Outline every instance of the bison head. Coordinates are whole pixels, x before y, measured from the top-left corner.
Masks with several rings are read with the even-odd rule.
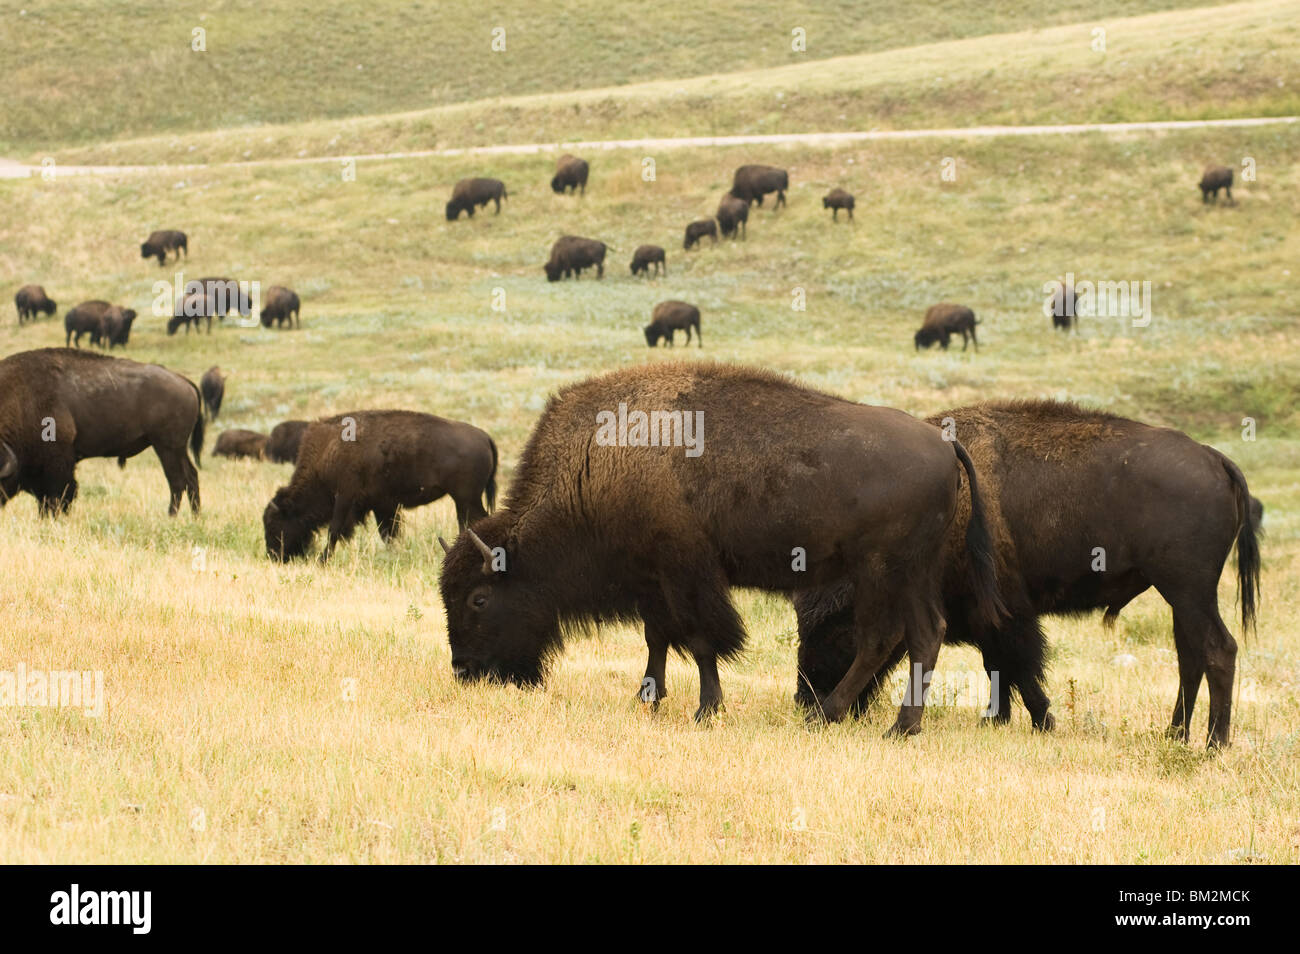
[[[939,340],[939,334],[935,329],[927,328],[922,328],[915,333],[914,340],[914,350],[918,350],[922,347],[928,348]]]
[[[57,307],[55,301],[48,298],[42,307],[42,309],[47,316],[51,316],[55,314]]]
[[[182,316],[177,316],[168,320],[167,325],[167,334],[170,336],[176,334],[181,324],[185,322],[185,318]]]
[[[656,325],[652,323],[648,325],[643,329],[648,346],[654,348],[657,344],[661,335]]]
[[[144,260],[154,256],[156,253],[148,242],[141,243],[141,256]]]
[[[562,645],[558,609],[542,584],[528,578],[526,569],[519,568],[506,548],[508,527],[515,517],[506,510],[476,523],[476,530],[465,530],[447,552],[439,582],[446,615],[453,671],[460,682],[487,680],[526,687],[541,685],[550,658]]]
[[[267,553],[271,558],[283,562],[304,556],[315,534],[315,528],[306,515],[297,512],[287,487],[281,487],[264,510],[263,518]]]
[[[562,275],[563,271],[562,267],[558,264],[553,262],[548,262],[542,266],[547,276],[548,281],[553,282],[559,281]]]
[[[446,203],[445,209],[446,219],[449,221],[456,221],[460,212],[460,207],[458,201],[452,200]]]
[[[554,193],[560,194],[564,192],[565,186],[561,179],[560,175],[558,173],[551,179],[551,187]]]

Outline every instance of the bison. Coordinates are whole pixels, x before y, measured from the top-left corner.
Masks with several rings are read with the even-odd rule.
[[[299,420],[290,420],[279,423],[271,430],[266,447],[266,459],[276,463],[296,463],[302,438],[310,422]]]
[[[978,322],[972,310],[965,306],[948,303],[941,303],[931,306],[926,312],[922,327],[914,336],[914,346],[916,351],[923,346],[928,348],[937,341],[943,350],[948,350],[950,337],[955,334],[960,334],[963,339],[963,352],[971,342],[978,351],[975,326]]]
[[[299,296],[290,289],[277,285],[268,289],[265,301],[260,313],[260,320],[263,327],[270,328],[274,322],[277,327],[296,327],[300,328],[299,310],[300,306]]]
[[[666,260],[664,248],[653,245],[641,245],[635,250],[633,259],[631,263],[631,273],[634,277],[639,273],[644,273],[648,278],[650,274],[649,269],[653,263],[656,277],[662,272],[666,276]]]
[[[125,309],[118,306],[112,306],[102,319],[101,326],[101,342],[111,349],[119,345],[124,347],[128,344],[132,324],[138,314],[132,309]]]
[[[717,228],[712,218],[693,221],[686,227],[683,247],[686,251],[698,244],[699,240],[706,236],[711,237],[714,245],[718,243]]]
[[[1039,617],[1105,610],[1104,623],[1111,627],[1126,604],[1152,586],[1171,605],[1180,679],[1169,734],[1185,741],[1201,680],[1208,675],[1210,702],[1208,740],[1211,747],[1228,744],[1236,643],[1218,613],[1217,587],[1224,564],[1235,542],[1243,627],[1254,627],[1261,574],[1257,529],[1262,510],[1237,465],[1223,454],[1180,433],[1057,401],[1021,401],[982,404],[935,414],[929,422],[962,438],[986,489],[988,516],[997,555],[999,590],[1009,616],[993,627],[981,622],[963,572],[963,560],[956,542],[966,515],[953,526],[945,556],[944,595],[949,642],[977,645],[995,689],[988,716],[1003,723],[1010,718],[1011,692],[1019,692],[1036,728],[1050,729],[1052,722],[1043,683],[1045,640]],[[834,688],[854,658],[852,588],[842,585],[796,595],[800,638],[798,700],[808,706]],[[897,645],[857,701],[864,707],[904,652]]]
[[[220,434],[212,452],[213,456],[222,456],[230,458],[245,458],[259,460],[263,459],[268,439],[267,435],[247,429],[229,429]]]
[[[846,210],[848,219],[852,222],[855,203],[854,196],[843,189],[838,187],[831,190],[823,199],[823,208],[833,210],[833,221],[837,221],[837,216],[840,209]]]
[[[170,490],[169,514],[175,515],[185,494],[195,514],[200,508],[197,466],[205,433],[198,388],[188,379],[160,366],[55,347],[16,353],[0,361],[0,504],[24,490],[37,498],[41,515],[55,515],[67,511],[77,492],[75,463],[89,457],[129,458],[152,446],[162,465]],[[192,463],[186,449],[187,439],[194,458]]]
[[[325,563],[339,540],[349,539],[359,523],[372,511],[382,538],[389,542],[400,529],[399,509],[425,505],[449,494],[454,500],[460,528],[495,509],[497,446],[485,432],[471,425],[413,411],[395,410],[357,411],[311,423],[302,438],[297,463],[288,485],[277,490],[263,514],[267,554],[282,561],[303,556],[320,527],[328,524],[328,539],[319,561]]]
[[[227,375],[222,372],[219,366],[213,366],[204,373],[200,380],[200,390],[208,417],[214,420],[218,417],[224,396],[224,386]]]
[[[658,364],[620,370],[568,386],[550,400],[525,448],[504,509],[464,530],[447,554],[440,579],[455,677],[538,686],[573,630],[599,620],[643,621],[649,658],[640,697],[654,703],[665,696],[664,668],[670,647],[692,655],[700,674],[699,720],[705,720],[723,704],[717,664],[740,653],[746,633],[728,593],[735,586],[787,592],[847,580],[872,598],[859,602],[858,658],[824,710],[828,720],[841,719],[901,632],[918,667],[932,669],[942,637],[940,558],[949,522],[955,519],[962,470],[976,480],[967,452],[928,425],[894,409],[861,405],[811,390],[769,372],[732,365]],[[989,621],[997,617],[995,576],[978,488],[970,485],[975,504],[968,537],[975,587],[984,594]],[[892,731],[917,732],[921,706],[905,704]]]
[[[1078,331],[1077,297],[1074,287],[1069,282],[1054,282],[1049,284],[1053,289],[1051,294],[1044,304],[1045,311],[1050,315],[1054,329],[1068,332],[1072,329]]]
[[[188,334],[192,322],[197,332],[200,320],[206,319],[208,334],[212,329],[212,320],[215,315],[222,322],[231,309],[248,318],[252,313],[251,296],[232,278],[209,277],[185,282],[183,298],[177,305],[173,317],[168,321],[167,333],[173,336],[183,323]]]
[[[23,324],[28,320],[35,320],[38,313],[43,313],[48,317],[54,315],[57,309],[56,303],[47,296],[43,286],[30,284],[19,289],[15,296],[15,304],[17,309],[19,326]]]
[[[716,218],[723,237],[739,238],[744,237],[747,230],[747,221],[749,210],[749,203],[728,193],[721,198],[716,214]]]
[[[558,194],[564,194],[567,190],[580,191],[584,196],[589,170],[589,165],[587,161],[566,153],[560,157],[557,163],[557,170],[551,181],[551,189]]]
[[[104,335],[104,319],[116,306],[102,300],[91,300],[79,304],[65,313],[65,346],[75,346],[79,348],[80,336],[87,334],[92,345],[100,345]]]
[[[146,241],[141,244],[141,258],[146,259],[156,257],[160,266],[165,264],[168,253],[175,251],[175,257],[178,262],[182,252],[187,256],[187,237],[185,233],[177,230],[156,230],[151,233]]]
[[[648,346],[655,347],[660,339],[664,339],[669,347],[673,346],[675,330],[684,329],[686,333],[686,343],[689,344],[693,327],[696,334],[697,346],[702,348],[702,334],[700,330],[700,312],[696,306],[680,301],[671,300],[658,303],[652,310],[652,322],[643,329]]]
[[[463,210],[471,219],[477,207],[484,207],[490,202],[495,202],[495,213],[499,214],[502,200],[508,198],[506,187],[502,181],[490,178],[467,178],[459,181],[454,187],[451,199],[447,202],[445,210],[447,221],[456,221]]]
[[[555,282],[572,274],[576,281],[580,276],[580,272],[585,268],[595,266],[597,270],[597,278],[603,278],[603,263],[607,248],[605,243],[595,240],[573,236],[562,236],[553,244],[548,262],[543,265],[548,281]]]
[[[1233,180],[1233,171],[1230,167],[1210,165],[1206,168],[1199,183],[1199,187],[1203,195],[1203,203],[1208,203],[1212,195],[1217,204],[1219,190],[1224,189],[1228,203],[1234,203],[1231,192],[1231,188]]]
[[[787,171],[780,168],[763,165],[743,165],[735,171],[730,194],[750,204],[756,202],[761,208],[765,194],[777,192],[775,207],[786,205],[785,190],[789,188]]]

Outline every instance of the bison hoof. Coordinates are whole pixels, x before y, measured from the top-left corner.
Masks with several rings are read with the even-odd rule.
[[[905,725],[900,721],[896,721],[884,735],[885,739],[898,738],[903,738],[918,735],[922,732],[919,722]]]
[[[1051,732],[1055,730],[1056,726],[1056,721],[1053,715],[1049,712],[1043,714],[1041,720],[1034,721],[1034,728],[1039,731],[1046,732]]]
[[[694,715],[694,721],[699,724],[710,724],[715,716],[722,711],[722,705],[719,703],[701,703]]]

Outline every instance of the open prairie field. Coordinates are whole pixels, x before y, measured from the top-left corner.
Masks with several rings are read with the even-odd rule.
[[[175,7],[54,2],[3,17],[0,65],[12,92],[0,123],[0,153],[21,161],[160,164],[142,172],[0,180],[0,273],[10,290],[38,281],[59,304],[58,317],[25,324],[0,316],[0,355],[63,345],[66,308],[98,297],[140,312],[123,355],[197,377],[214,364],[230,375],[201,460],[202,514],[167,517],[167,486],[154,455],[79,464],[80,493],[66,517],[43,520],[27,494],[0,510],[0,667],[103,672],[104,712],[0,706],[0,859],[15,862],[686,862],[1293,863],[1300,860],[1300,316],[1300,123],[1106,135],[917,139],[839,147],[781,146],[594,151],[584,197],[551,193],[556,152],[251,165],[225,163],[574,139],[1290,115],[1300,112],[1300,3],[1275,0],[1199,9],[1182,3],[996,4],[987,14],[936,0],[859,15],[854,4],[657,4],[653,23],[640,5],[522,4],[502,15],[508,48],[491,53],[492,16],[444,4],[215,2],[202,23]],[[846,398],[923,415],[989,398],[1061,398],[1185,431],[1236,460],[1265,509],[1262,601],[1257,632],[1243,633],[1233,573],[1223,573],[1219,605],[1240,644],[1231,748],[1207,753],[1204,689],[1187,746],[1164,738],[1179,681],[1168,605],[1148,591],[1105,630],[1099,614],[1047,620],[1055,732],[1035,733],[1019,704],[1008,727],[982,728],[975,699],[933,700],[919,737],[886,741],[894,700],[840,725],[810,725],[794,705],[796,625],[788,600],[774,593],[736,592],[750,645],[722,674],[727,709],[708,726],[695,725],[696,666],[670,659],[671,694],[655,713],[636,699],[646,655],[640,628],[608,625],[569,646],[541,691],[456,683],[436,580],[457,520],[449,499],[408,513],[402,537],[385,546],[370,521],[325,564],[268,560],[260,516],[291,466],[211,457],[218,432],[369,408],[404,407],[475,423],[497,441],[503,492],[550,393],[611,368],[694,359],[762,366]],[[301,331],[217,324],[212,334],[168,334],[153,304],[178,271],[291,286],[303,298]],[[789,169],[788,206],[752,208],[746,238],[682,250],[685,224],[712,215],[737,166],[756,161]],[[1149,283],[1149,319],[1083,317],[1076,335],[1054,331],[1043,311],[1046,283],[1064,278]],[[979,350],[915,351],[912,337],[931,303],[969,304],[978,317]],[[604,278],[547,283],[541,265],[560,234],[588,235],[611,245]],[[647,348],[641,329],[663,299],[691,301],[701,309],[704,347]],[[448,223],[442,210],[454,183],[477,174],[505,181],[504,208]],[[162,268],[140,257],[139,242],[162,227],[188,232],[188,258]],[[1235,169],[1234,203],[1203,204],[1196,182],[1209,162]],[[947,646],[938,668],[953,680],[984,677],[978,652]],[[627,264],[643,242],[667,249],[666,276],[632,279]],[[833,223],[820,198],[836,185],[856,194],[855,220]],[[718,25],[743,18],[749,42],[726,39]],[[808,53],[790,52],[791,29],[807,27]],[[207,26],[208,53],[189,50],[195,26]],[[1091,49],[1093,27],[1106,27],[1106,53]]]

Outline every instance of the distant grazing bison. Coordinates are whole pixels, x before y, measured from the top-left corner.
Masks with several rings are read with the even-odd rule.
[[[1054,329],[1069,332],[1072,328],[1077,331],[1078,326],[1077,303],[1077,298],[1075,290],[1069,282],[1057,282],[1050,298],[1045,305],[1050,314]]]
[[[674,343],[673,338],[676,330],[684,329],[686,333],[686,343],[689,344],[693,328],[696,334],[698,348],[702,346],[702,334],[700,330],[700,312],[696,306],[676,300],[669,300],[657,304],[652,311],[652,322],[643,329],[648,346],[655,347],[662,337],[670,348]]]
[[[66,512],[76,494],[75,463],[89,457],[129,458],[152,446],[161,463],[170,488],[169,514],[176,513],[185,494],[194,512],[200,511],[197,465],[205,430],[198,389],[191,381],[160,366],[89,353],[54,348],[22,352],[0,360],[0,504],[24,490],[37,498],[42,516]],[[191,461],[186,449],[187,440],[195,458]]]
[[[206,319],[208,334],[212,329],[212,317],[218,317],[221,321],[232,310],[245,317],[250,317],[252,313],[252,303],[250,295],[232,278],[208,277],[185,282],[183,299],[177,304],[173,317],[168,321],[167,333],[173,336],[182,324],[188,334],[192,322],[197,332],[201,320]]]
[[[566,190],[579,191],[585,195],[585,187],[588,178],[589,166],[587,161],[566,153],[558,159],[556,172],[551,181],[551,189],[558,194],[563,194]]]
[[[296,463],[303,435],[310,422],[299,420],[289,420],[277,424],[270,433],[266,447],[266,459],[276,463]]]
[[[749,210],[749,203],[728,193],[721,200],[716,213],[716,218],[723,237],[739,238],[744,236],[747,230],[747,221]]]
[[[39,285],[29,284],[19,289],[15,296],[15,303],[18,315],[18,321],[21,326],[28,320],[35,320],[38,313],[43,313],[47,316],[53,316],[57,309],[56,303],[47,296],[43,287]]]
[[[653,263],[656,278],[661,272],[666,276],[666,260],[664,248],[653,245],[641,245],[635,250],[633,259],[631,263],[631,273],[634,277],[639,273],[643,273],[649,278],[649,268]]]
[[[597,620],[643,621],[649,657],[640,697],[653,703],[664,697],[666,656],[670,647],[693,656],[701,677],[697,719],[707,718],[723,704],[717,663],[740,653],[747,635],[728,593],[733,586],[782,591],[852,581],[858,596],[857,660],[824,709],[829,720],[841,719],[902,632],[927,682],[943,636],[940,556],[958,504],[962,471],[975,480],[969,457],[959,443],[946,441],[938,430],[897,410],[861,405],[810,390],[765,371],[727,365],[656,364],[617,371],[568,386],[551,398],[520,459],[506,508],[464,530],[444,561],[440,584],[456,678],[538,685],[570,633]],[[971,486],[975,504],[968,537],[976,586],[983,592],[989,621],[996,619],[996,583],[978,488]],[[905,703],[893,731],[918,731],[921,705]]]
[[[214,420],[218,417],[224,397],[224,386],[227,375],[222,372],[219,366],[213,366],[204,373],[200,380],[200,389],[207,415],[210,419]]]
[[[855,205],[854,196],[841,188],[833,188],[823,199],[823,209],[831,209],[833,213],[833,221],[837,221],[837,216],[840,209],[846,210],[849,220],[853,220],[853,212]]]
[[[299,310],[300,302],[298,295],[290,289],[277,285],[268,289],[265,301],[260,313],[260,320],[263,327],[270,328],[274,322],[277,327],[296,327],[300,328]]]
[[[573,236],[563,236],[553,244],[548,262],[543,267],[549,282],[555,282],[572,274],[576,281],[580,276],[582,269],[595,266],[597,270],[597,278],[603,278],[603,263],[607,248],[605,243],[595,240]]]
[[[963,352],[971,342],[978,351],[975,326],[978,323],[972,310],[965,306],[948,303],[941,303],[932,306],[927,310],[922,327],[914,336],[914,345],[916,350],[923,346],[928,348],[937,341],[943,350],[948,350],[950,337],[959,333],[963,339]]]
[[[125,344],[129,335],[130,326],[136,315],[135,311],[121,308],[100,299],[80,303],[65,314],[65,346],[80,346],[80,339],[83,334],[88,335],[91,344],[109,347],[115,344]]]
[[[696,221],[689,223],[685,230],[683,249],[688,250],[699,243],[700,239],[706,236],[711,237],[715,246],[718,240],[716,223],[711,218]]]
[[[964,574],[965,560],[957,543],[967,518],[964,509],[950,530],[943,571],[947,641],[978,646],[994,688],[988,717],[1000,722],[1009,720],[1012,692],[1018,692],[1038,729],[1052,726],[1043,684],[1046,643],[1039,619],[1042,615],[1076,615],[1104,608],[1104,625],[1111,626],[1125,605],[1152,586],[1171,605],[1180,681],[1169,733],[1185,741],[1201,680],[1208,675],[1210,699],[1209,744],[1227,744],[1237,644],[1219,614],[1217,592],[1223,566],[1235,542],[1243,627],[1254,627],[1261,569],[1256,527],[1263,510],[1238,467],[1223,454],[1178,432],[1059,402],[1027,401],[983,404],[942,412],[928,420],[958,436],[970,451],[983,486],[996,553],[999,593],[1009,615],[991,628],[980,620]],[[800,639],[798,700],[810,706],[834,688],[854,660],[854,610],[851,584],[797,594]],[[871,675],[857,705],[865,707],[904,652],[900,644]]]
[[[245,458],[259,460],[263,459],[268,439],[267,435],[247,429],[229,429],[220,434],[212,452],[213,456],[222,456],[232,458]]]
[[[126,346],[128,342],[132,325],[138,314],[132,309],[125,309],[118,306],[112,306],[102,319],[101,326],[101,342],[111,349],[117,346]]]
[[[173,230],[158,230],[151,233],[148,238],[141,246],[141,257],[145,259],[156,257],[160,266],[165,264],[167,255],[175,251],[175,257],[178,261],[183,251],[187,257],[187,237],[184,232]]]
[[[1208,203],[1212,195],[1217,204],[1219,190],[1224,189],[1228,203],[1234,202],[1231,191],[1233,179],[1233,171],[1230,167],[1213,165],[1206,168],[1199,183],[1199,187],[1203,195],[1203,203]]]
[[[489,202],[495,202],[495,213],[499,214],[502,200],[508,198],[506,187],[502,181],[490,178],[467,178],[459,181],[454,188],[451,199],[446,204],[446,217],[448,221],[456,221],[463,210],[472,218],[477,207],[485,207]]]
[[[756,202],[761,208],[765,194],[777,192],[775,207],[786,205],[785,190],[789,188],[787,171],[780,168],[763,165],[744,165],[735,170],[731,194],[749,204]]]
[[[277,491],[263,514],[267,554],[280,561],[303,556],[319,528],[328,524],[328,540],[319,560],[325,563],[338,541],[350,538],[357,524],[373,511],[381,538],[388,542],[400,531],[399,509],[426,505],[448,494],[454,499],[460,528],[483,517],[495,507],[497,448],[487,433],[471,425],[413,411],[373,410],[359,411],[311,423],[303,436],[296,466],[289,484]]]

